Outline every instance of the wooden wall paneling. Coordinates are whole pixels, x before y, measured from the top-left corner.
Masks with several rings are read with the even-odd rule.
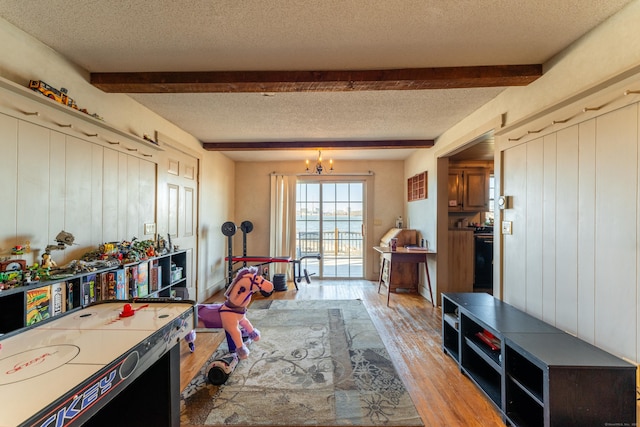
[[[47,245],[49,208],[50,204],[49,193],[50,161],[49,157],[50,149],[50,131],[45,128],[25,122],[19,122],[19,141],[17,155],[17,194],[22,196],[18,198],[16,212],[17,216],[15,221],[17,232],[15,244],[24,245],[26,240],[30,241],[33,248],[43,247]],[[34,197],[24,197],[24,195],[31,195]]]
[[[522,172],[527,170],[526,145],[520,145],[505,150],[503,159],[504,189],[504,194],[512,197],[513,203],[513,208],[504,210],[503,220],[512,222],[513,235],[500,235],[503,240],[504,278],[504,300],[509,303],[521,309],[525,309],[525,278],[526,264],[524,255],[526,247],[525,225],[526,221],[526,207],[524,203],[526,195],[526,174]]]
[[[118,200],[118,211],[117,215],[118,221],[118,234],[117,241],[129,240],[131,237],[128,236],[127,221],[128,216],[127,212],[129,200],[128,197],[128,188],[127,184],[128,180],[128,156],[124,153],[119,153],[118,166],[118,188],[116,193]]]
[[[578,157],[579,161],[578,172],[578,246],[577,271],[578,275],[577,328],[577,334],[580,338],[593,344],[595,337],[595,318],[594,314],[595,302],[595,274],[596,264],[595,251],[596,247],[595,232],[596,170],[595,166],[596,162],[595,145],[596,147],[595,119],[580,123],[579,128],[579,148]]]
[[[595,224],[596,236],[596,300],[595,311],[596,321],[595,344],[615,354],[632,358],[636,357],[636,344],[638,332],[633,330],[637,322],[637,269],[636,262],[637,258],[638,174],[638,120],[637,103],[597,117],[596,130],[596,220]],[[612,221],[613,210],[616,220]]]
[[[127,240],[132,240],[135,236],[140,240],[143,236],[143,226],[140,221],[140,160],[132,156],[128,156],[127,171],[127,214],[126,218],[127,228]]]
[[[140,165],[139,193],[140,197],[140,225],[142,229],[139,237],[146,240],[150,239],[154,239],[154,235],[144,235],[144,223],[156,223],[156,164],[152,162],[141,160]]]
[[[555,324],[556,304],[556,242],[556,219],[557,211],[556,207],[557,169],[556,136],[554,133],[543,137],[544,152],[543,167],[543,227],[541,231],[543,235],[543,262],[542,266],[543,274],[543,308],[542,319],[553,325]]]
[[[557,151],[556,235],[556,326],[575,335],[577,333],[578,275],[578,170],[579,163],[578,152],[578,126],[572,126],[557,132]]]
[[[3,167],[0,170],[0,180],[3,184],[2,199],[2,203],[3,207],[0,211],[0,253],[5,254],[7,250],[13,247],[17,233],[16,221],[18,172],[17,159],[18,135],[18,120],[0,113],[0,147],[4,161]]]
[[[91,178],[91,216],[92,218],[90,234],[91,234],[90,241],[92,245],[96,246],[104,241],[103,232],[103,222],[102,218],[104,210],[103,208],[104,178],[104,148],[99,145],[92,144],[92,154],[91,161],[92,165],[91,169],[92,173]]]
[[[64,202],[65,210],[65,231],[74,234],[76,246],[68,247],[65,251],[65,259],[79,259],[86,251],[94,248],[96,244],[91,233],[93,219],[92,214],[92,161],[92,145],[81,139],[66,135],[66,162],[65,175],[67,184]],[[56,233],[60,230],[51,230]]]
[[[448,253],[449,261],[449,268],[448,281],[444,290],[442,286],[439,292],[473,292],[474,276],[474,238],[472,230],[464,229],[451,229],[449,232]],[[418,276],[418,270],[416,264],[403,263],[398,265],[404,271],[400,271],[404,277],[398,275],[397,282],[415,282]],[[393,277],[392,282],[396,280],[396,274],[400,268],[396,269],[394,264],[392,273]]]
[[[48,198],[49,202],[47,208],[48,231],[46,235],[41,237],[46,241],[42,242],[42,246],[37,246],[40,251],[40,258],[46,246],[46,245],[55,244],[55,238],[59,232],[65,229],[66,207],[64,202],[66,198],[67,184],[66,176],[67,160],[66,153],[67,149],[66,144],[67,138],[65,134],[59,132],[51,131],[49,142],[50,147],[49,152],[49,167]],[[51,255],[56,262],[66,260],[66,250]]]
[[[526,259],[526,311],[538,318],[542,318],[542,298],[543,280],[542,259],[544,250],[542,233],[543,223],[543,156],[544,152],[541,138],[526,145],[526,224],[526,250],[524,255]]]
[[[120,156],[118,151],[106,148],[103,153],[103,165],[102,169],[103,173],[102,216],[102,241],[97,243],[112,242],[119,241],[118,222],[119,184],[119,160]]]

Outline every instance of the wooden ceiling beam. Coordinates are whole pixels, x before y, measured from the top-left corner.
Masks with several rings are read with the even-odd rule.
[[[246,151],[253,150],[257,151],[274,150],[343,149],[406,149],[429,148],[433,146],[435,142],[434,140],[424,139],[426,140],[377,140],[363,141],[359,140],[347,141],[280,141],[258,142],[203,142],[202,144],[204,149],[210,151]]]
[[[332,92],[442,89],[492,87],[525,86],[542,76],[542,65],[538,64],[510,65],[375,70],[333,71],[222,71],[200,72],[139,72],[91,73],[90,80],[92,85],[110,93],[223,93]]]

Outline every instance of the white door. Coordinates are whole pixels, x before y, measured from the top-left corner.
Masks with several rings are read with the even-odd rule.
[[[172,140],[172,146],[162,144],[164,150],[161,154],[162,160],[158,168],[159,172],[158,183],[158,199],[166,203],[159,202],[158,206],[164,207],[165,212],[158,212],[158,234],[166,240],[170,239],[171,244],[187,251],[187,288],[190,299],[198,301],[197,284],[197,259],[194,255],[198,244],[198,196],[199,158]]]
[[[322,182],[298,181],[296,199],[296,244],[298,255],[302,257],[316,253],[321,255],[320,261],[314,258],[304,259],[301,267],[319,278],[364,278],[363,228],[365,207],[364,198],[364,183],[359,181],[326,181]]]

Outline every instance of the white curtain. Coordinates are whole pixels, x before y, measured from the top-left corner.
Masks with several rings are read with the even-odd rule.
[[[271,178],[270,233],[270,256],[275,257],[288,256],[295,260],[296,255],[295,250],[295,194],[296,176],[274,175]],[[287,274],[287,281],[293,280],[292,267],[292,263],[272,263],[273,273],[281,273]]]

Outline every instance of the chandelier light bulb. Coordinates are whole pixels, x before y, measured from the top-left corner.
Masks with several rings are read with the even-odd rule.
[[[325,168],[322,164],[322,155],[321,150],[319,150],[318,155],[315,166],[313,170],[310,170],[309,165],[310,164],[309,159],[305,160],[306,167],[306,171],[307,173],[311,173],[319,175],[323,174],[323,172],[326,172]],[[329,161],[329,166],[328,173],[330,173],[334,170],[333,167],[333,161],[331,158]]]

